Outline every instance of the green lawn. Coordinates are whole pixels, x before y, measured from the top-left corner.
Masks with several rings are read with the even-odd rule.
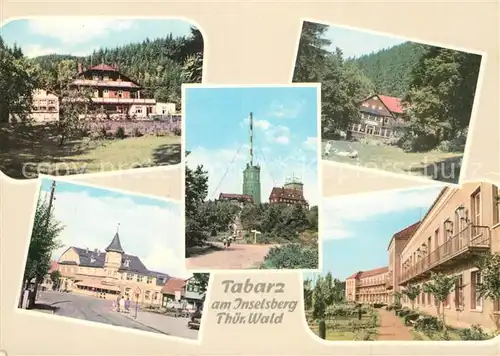
[[[103,172],[175,164],[180,163],[181,147],[181,137],[172,135],[166,136],[151,136],[133,137],[122,139],[96,140],[85,139],[68,142],[62,147],[58,144],[57,138],[40,129],[15,133],[0,129],[0,168],[6,175],[17,179],[36,178],[37,174],[62,175]]]
[[[331,341],[355,341],[358,334],[364,331],[372,330],[374,338],[378,330],[378,325],[374,327],[368,327],[364,328],[363,325],[369,324],[371,321],[371,316],[365,313],[359,321],[357,315],[350,317],[334,317],[330,320],[326,321],[326,340]],[[319,334],[318,323],[310,321],[309,326],[313,332],[317,335]]]
[[[367,168],[372,168],[397,173],[404,173],[422,177],[426,176],[429,178],[450,183],[458,183],[461,161],[464,153],[449,153],[438,151],[433,151],[422,153],[407,153],[397,147],[389,146],[381,144],[377,145],[358,142],[340,141],[331,141],[334,148],[341,151],[347,151],[350,146],[358,151],[358,159],[354,159],[333,154],[325,157],[324,152],[324,147],[327,141],[323,140],[322,145],[323,159],[336,162],[352,164]]]

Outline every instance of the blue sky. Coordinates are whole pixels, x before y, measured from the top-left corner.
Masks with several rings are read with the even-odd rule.
[[[330,26],[324,37],[330,40],[332,43],[328,49],[333,52],[336,47],[342,49],[345,58],[354,57],[358,57],[406,42],[408,40],[389,35],[381,35],[372,33],[365,30],[358,30],[335,26]]]
[[[179,203],[98,188],[62,181],[56,179],[55,198],[53,204],[55,217],[65,227],[58,238],[64,246],[53,253],[53,257],[56,261],[62,252],[71,246],[84,248],[104,250],[111,241],[119,225],[121,243],[126,253],[138,256],[149,269],[162,272],[183,278],[191,275],[184,270],[183,230],[181,226]],[[42,178],[40,196],[48,198],[52,179]]]
[[[318,104],[318,90],[314,87],[288,86],[290,87],[218,87],[214,88],[194,87],[186,88],[185,103],[186,147],[191,153],[186,160],[189,166],[203,165],[209,172],[209,200],[218,197],[219,193],[242,193],[242,171],[249,158],[249,113],[253,112],[254,128],[254,162],[261,165],[261,191],[262,201],[267,201],[272,186],[282,186],[286,178],[293,176],[303,179],[306,199],[313,205],[317,204],[319,199],[317,166]],[[223,180],[225,170],[229,170]]]
[[[333,276],[343,280],[357,271],[368,270],[388,265],[388,255],[387,250],[390,240],[395,233],[420,220],[426,213],[443,187],[434,185],[429,187],[406,190],[384,191],[365,194],[349,195],[323,199],[323,218],[320,229],[322,238],[323,268],[321,273],[332,272]],[[306,273],[304,277],[311,277],[312,273]]]
[[[30,57],[55,53],[59,54],[88,55],[94,50],[103,47],[115,47],[129,43],[140,42],[147,38],[152,39],[164,37],[171,33],[175,36],[181,36],[189,34],[191,24],[185,20],[171,19],[126,19],[99,17],[40,17],[36,19],[22,20],[15,20],[7,23],[0,29],[1,35],[6,43],[10,45],[17,43],[26,55]]]

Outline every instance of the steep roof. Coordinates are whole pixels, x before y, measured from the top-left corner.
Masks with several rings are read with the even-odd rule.
[[[225,193],[220,193],[219,196],[219,200],[227,199],[230,200],[242,200],[253,201],[253,197],[251,195],[243,194]]]
[[[118,69],[109,65],[105,64],[100,64],[95,66],[94,66],[88,69],[88,70],[105,71],[118,71]]]
[[[377,95],[379,98],[388,109],[390,111],[394,113],[402,114],[403,113],[403,109],[402,105],[401,100],[400,98],[384,95]]]
[[[107,252],[115,252],[122,253],[123,255],[124,251],[123,248],[122,248],[118,232],[116,232],[114,236],[114,237],[109,245],[105,250]]]
[[[162,292],[163,294],[174,295],[176,291],[183,292],[183,287],[185,286],[186,280],[182,279],[171,277],[165,284],[163,288],[162,287]]]
[[[273,187],[271,192],[270,195],[270,200],[272,196],[274,198],[279,198],[292,200],[299,201],[305,201],[305,199],[302,191],[298,189],[294,189],[281,187]]]
[[[392,237],[390,241],[387,249],[389,250],[389,246],[390,246],[393,240],[407,240],[411,238],[417,229],[420,225],[421,221],[419,221],[395,233]]]
[[[386,267],[382,267],[370,270],[364,271],[359,271],[348,277],[347,279],[361,279],[378,275],[386,273],[390,270],[389,269],[386,265]]]
[[[84,248],[74,247],[70,247],[78,254],[80,262],[79,265],[85,267],[103,268],[105,264],[105,259],[106,253],[98,250],[92,250]],[[123,254],[120,269],[120,271],[136,273],[143,275],[149,275],[155,277],[156,275],[148,270],[142,262],[139,257],[132,255],[127,254]],[[76,263],[72,261],[59,261],[59,264],[68,265],[76,265]]]
[[[171,277],[167,274],[161,272],[151,271],[150,270],[150,275],[156,277],[156,284],[159,286],[161,286],[165,284]]]

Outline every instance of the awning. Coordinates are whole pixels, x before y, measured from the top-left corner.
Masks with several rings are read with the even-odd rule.
[[[115,291],[119,292],[120,291],[119,287],[115,285],[103,284],[99,281],[91,280],[82,280],[84,281],[77,282],[76,285],[79,286],[91,288]]]

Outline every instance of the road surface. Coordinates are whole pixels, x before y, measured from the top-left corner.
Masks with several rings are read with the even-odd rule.
[[[50,291],[43,291],[35,303],[55,308],[54,315],[59,315],[84,320],[152,332],[192,339],[197,339],[198,331],[189,329],[187,326],[188,318],[176,318],[154,313],[138,311],[137,319],[134,318],[135,314],[135,305],[131,304],[129,315],[120,313],[112,310],[112,300],[105,300],[90,296]]]
[[[256,268],[259,264],[263,262],[265,257],[269,251],[274,245],[265,245],[243,244],[234,243],[229,248],[206,253],[187,258],[187,267],[191,269],[200,269],[204,268],[211,269],[241,269]],[[216,246],[223,245],[215,242]]]

